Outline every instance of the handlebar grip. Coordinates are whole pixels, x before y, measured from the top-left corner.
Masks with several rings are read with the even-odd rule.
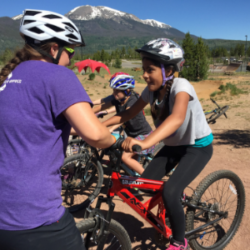
[[[133,145],[132,150],[135,152],[141,152],[142,150],[141,146],[137,145]]]

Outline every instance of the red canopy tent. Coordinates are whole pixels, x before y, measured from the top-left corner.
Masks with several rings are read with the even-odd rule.
[[[79,73],[84,69],[86,73],[87,68],[89,67],[93,73],[96,70],[99,74],[101,67],[105,69],[110,75],[110,71],[108,67],[104,64],[97,61],[91,60],[92,59],[87,59],[82,61],[81,61],[74,64],[74,65],[79,68],[78,69]]]

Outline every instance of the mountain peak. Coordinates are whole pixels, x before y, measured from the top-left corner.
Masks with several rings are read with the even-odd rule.
[[[75,8],[68,12],[65,16],[73,20],[92,20],[97,18],[110,19],[111,19],[119,23],[120,23],[123,18],[133,20],[153,27],[167,29],[171,28],[171,26],[161,22],[151,19],[142,20],[135,16],[135,15],[120,11],[109,7],[103,6],[97,6],[85,5],[83,6],[79,6]],[[12,17],[13,20],[17,20],[21,19],[23,15],[21,14],[16,16]]]
[[[114,21],[120,22],[120,18],[132,19],[133,20],[148,25],[158,28],[162,28],[167,29],[171,28],[171,26],[161,22],[152,19],[142,20],[135,16],[135,15],[120,11],[109,7],[103,6],[96,6],[84,5],[86,6],[81,6],[77,7],[70,11],[65,15],[71,19],[76,20],[91,20],[96,18],[111,19],[116,20]]]
[[[11,18],[14,20],[18,20],[22,18],[23,16],[23,14],[20,14]]]

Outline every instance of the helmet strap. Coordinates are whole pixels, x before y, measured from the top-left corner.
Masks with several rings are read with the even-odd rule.
[[[55,59],[52,55],[51,55],[45,51],[41,49],[41,48],[37,46],[32,43],[28,43],[27,41],[27,44],[37,51],[42,55],[51,59],[54,64],[58,64],[62,53],[64,48],[61,46],[59,46],[58,54],[57,55]]]
[[[122,99],[118,101],[122,102],[125,101],[127,98],[128,97],[132,94],[132,91],[128,92],[127,91],[126,89],[125,91],[123,91],[125,95],[126,96]]]
[[[173,79],[174,75],[173,74],[167,77],[166,76],[165,71],[164,64],[161,64],[161,68],[163,80],[161,88],[162,87],[166,84],[167,81]]]

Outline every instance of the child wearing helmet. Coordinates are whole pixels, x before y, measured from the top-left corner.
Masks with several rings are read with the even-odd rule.
[[[180,71],[184,61],[184,53],[181,47],[172,40],[165,38],[160,38],[149,42],[140,49],[136,50],[141,54],[143,69],[143,77],[147,84],[141,96],[131,108],[115,116],[104,122],[106,126],[115,124],[125,122],[135,115],[149,103],[151,106],[151,113],[156,127],[155,131],[142,141],[138,141],[133,138],[126,138],[122,146],[127,151],[132,152],[132,146],[136,144],[145,149],[162,140],[166,145],[161,149],[148,166],[142,175],[141,178],[159,180],[172,170],[178,161],[178,165],[168,181],[164,184],[163,195],[164,204],[171,224],[172,234],[168,250],[186,250],[190,248],[185,237],[185,218],[183,209],[180,200],[182,193],[185,188],[203,169],[211,158],[213,150],[212,146],[213,136],[211,130],[208,125],[200,103],[193,87],[186,79],[174,77],[174,71]]]
[[[119,113],[130,108],[138,99],[139,95],[133,91],[135,85],[135,81],[133,76],[128,75],[127,73],[120,72],[113,75],[110,80],[110,86],[113,90],[113,95],[102,99],[105,102],[100,106],[96,107],[93,109],[95,113],[100,111],[105,110],[113,106],[115,107],[116,113]],[[152,131],[152,129],[146,120],[144,115],[141,110],[135,117],[128,121],[124,123],[120,123],[110,128],[110,132],[119,127],[123,125],[126,135],[136,139],[141,140],[147,137]],[[141,175],[143,173],[144,169],[140,163],[133,158],[137,155],[132,152],[124,152],[122,156],[122,161],[129,167]],[[140,153],[142,154],[153,153],[154,145],[144,151]]]
[[[104,148],[110,147],[115,140],[106,127],[102,125],[96,117],[91,108],[92,104],[90,99],[80,82],[73,72],[67,68],[74,53],[75,46],[83,46],[84,42],[79,30],[72,21],[60,14],[48,11],[27,9],[24,13],[20,27],[20,32],[25,41],[24,47],[18,51],[13,59],[3,67],[0,73],[0,158],[0,186],[1,192],[0,201],[1,205],[0,214],[0,245],[1,250],[13,249],[18,250],[74,250],[84,249],[83,242],[79,231],[76,227],[73,216],[62,205],[61,188],[62,184],[60,171],[64,158],[71,126],[77,131],[80,136],[92,146]]]

